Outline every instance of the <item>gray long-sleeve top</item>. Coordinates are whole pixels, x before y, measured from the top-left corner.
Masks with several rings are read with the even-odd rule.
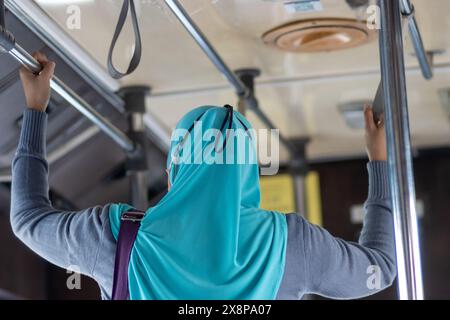
[[[368,164],[369,178],[369,195],[365,207],[366,212],[359,244],[345,241],[334,237],[325,230],[310,223],[296,214],[286,215],[288,230],[288,239],[284,274],[277,298],[285,300],[299,299],[305,294],[314,294],[337,299],[350,299],[364,297],[375,293],[391,285],[396,275],[395,253],[392,215],[387,178],[387,164],[383,162],[372,162]],[[36,253],[50,262],[65,269],[76,267],[82,273],[95,279],[99,285],[103,299],[111,299],[116,242],[112,234],[109,221],[109,205],[95,207],[75,212],[68,212],[54,209],[49,199],[48,166],[46,159],[46,136],[47,114],[27,109],[24,113],[23,125],[17,152],[13,164],[13,174],[11,212],[11,222],[14,233],[18,237]]]

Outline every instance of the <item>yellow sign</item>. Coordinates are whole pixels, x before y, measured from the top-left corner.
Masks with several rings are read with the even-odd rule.
[[[280,175],[268,177],[269,176],[261,177],[260,181],[261,193],[261,208],[265,210],[271,211],[275,211],[285,213],[292,213],[296,212],[296,203],[294,189],[294,181],[291,175],[286,174],[284,175]]]
[[[322,215],[322,210],[321,199],[319,174],[316,172],[309,172],[305,179],[306,209],[306,213],[307,218],[311,223],[319,226],[323,226]]]

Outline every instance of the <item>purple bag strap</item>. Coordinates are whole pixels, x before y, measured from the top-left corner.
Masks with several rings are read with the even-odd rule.
[[[129,296],[128,277],[128,273],[129,265],[132,249],[138,233],[141,223],[141,221],[145,215],[145,213],[132,211],[134,212],[127,212],[122,215],[116,250],[114,276],[113,289],[112,296],[112,300],[128,300]]]

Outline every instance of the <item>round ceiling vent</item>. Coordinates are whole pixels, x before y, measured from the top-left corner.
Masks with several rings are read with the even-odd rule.
[[[265,33],[262,37],[263,41],[268,45],[273,46],[285,51],[310,53],[315,52],[327,52],[351,48],[365,44],[376,38],[377,31],[368,29],[365,21],[360,21],[352,19],[328,18],[322,19],[314,19],[295,21],[277,27]]]

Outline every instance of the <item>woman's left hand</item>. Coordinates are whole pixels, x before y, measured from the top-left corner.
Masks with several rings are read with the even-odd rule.
[[[376,123],[374,117],[373,109],[369,106],[365,106],[364,113],[365,118],[366,138],[366,147],[370,162],[371,161],[387,161],[387,151],[385,130],[384,125],[384,121],[383,119]]]

